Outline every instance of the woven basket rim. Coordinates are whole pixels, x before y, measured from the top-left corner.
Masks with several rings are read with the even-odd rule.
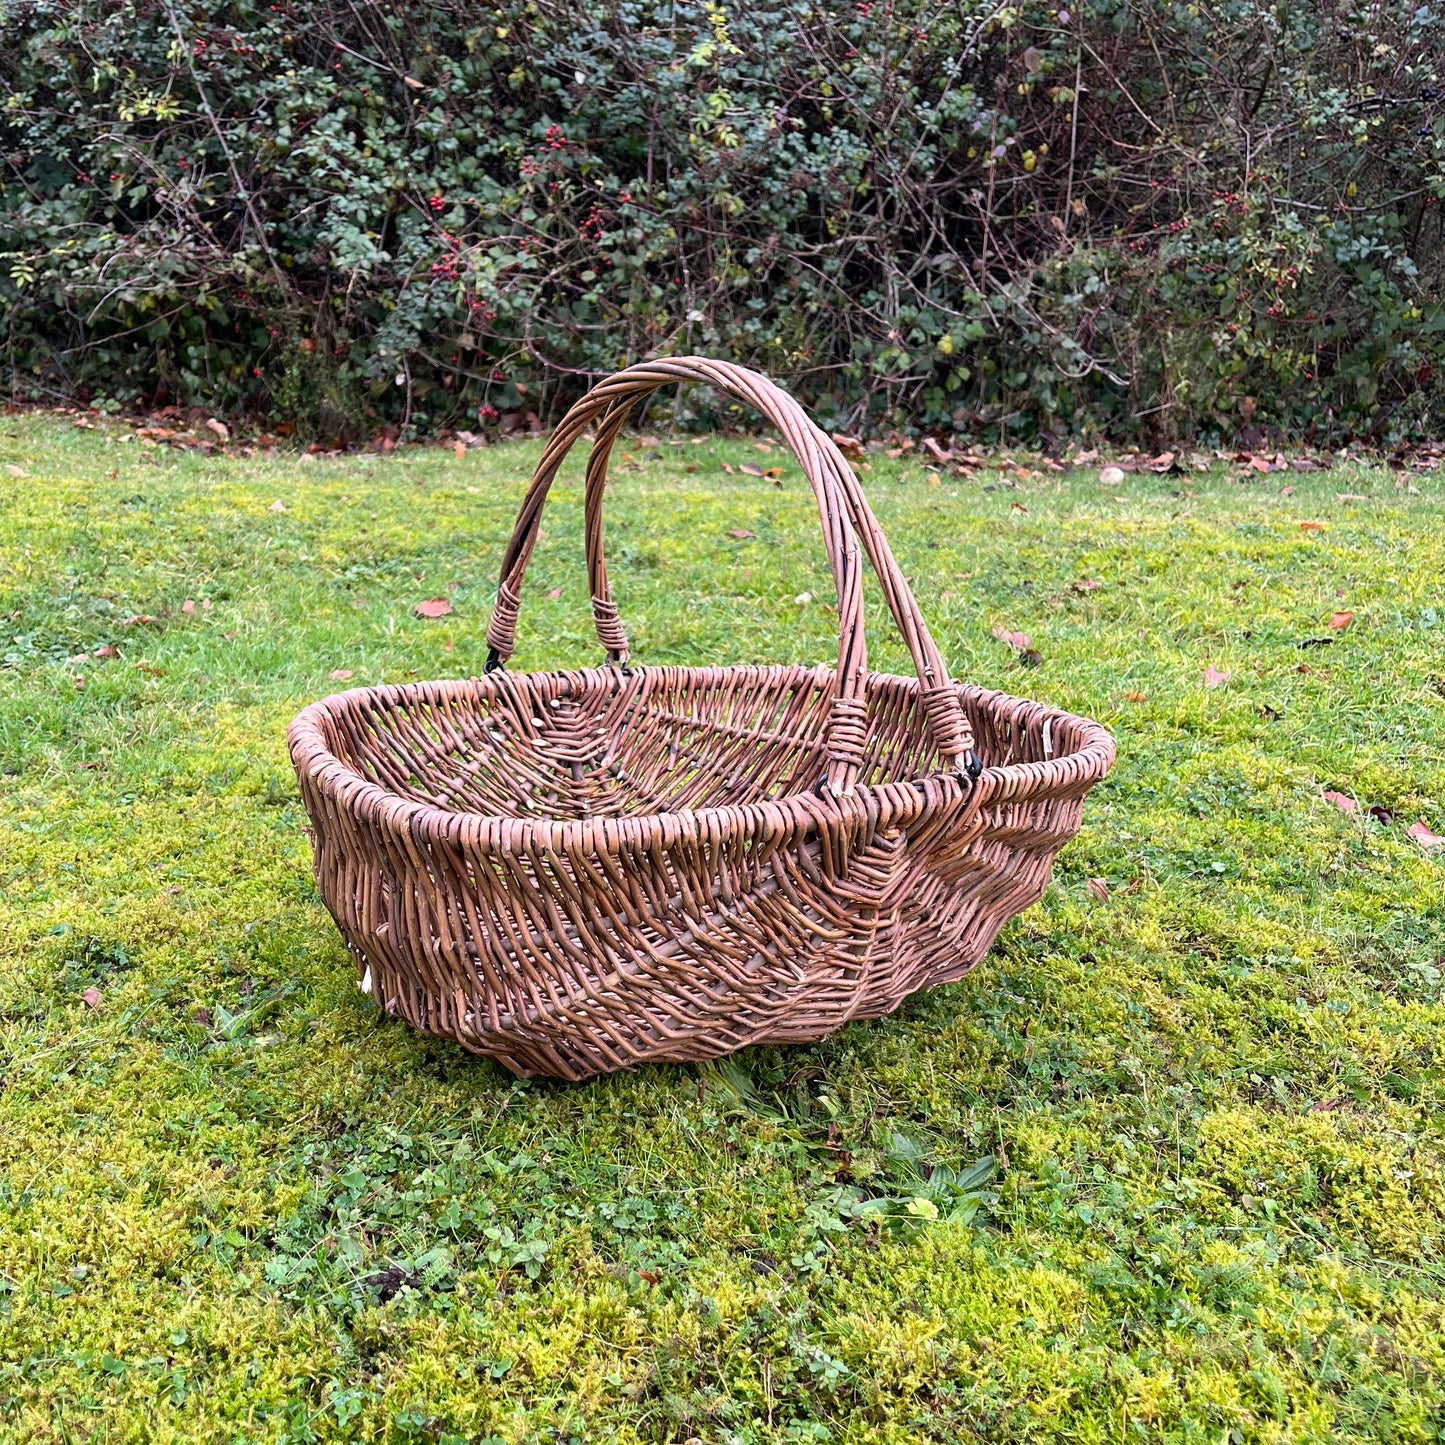
[[[360,687],[329,695],[305,707],[291,722],[286,738],[293,761],[324,795],[351,814],[368,814],[391,830],[427,841],[463,841],[484,853],[510,854],[530,850],[609,852],[666,843],[686,829],[701,838],[727,836],[761,827],[810,828],[830,823],[905,826],[946,800],[957,800],[966,790],[956,773],[940,772],[918,779],[858,786],[850,793],[824,797],[808,791],[752,803],[621,814],[585,819],[531,817],[452,810],[406,798],[367,779],[331,752],[323,737],[322,720],[333,706],[368,696],[395,703],[469,695],[477,685],[495,685],[494,678],[469,677]],[[1035,710],[1049,721],[1068,723],[1080,729],[1079,745],[1042,762],[1017,762],[986,767],[973,786],[974,806],[1023,801],[1058,790],[1056,762],[1068,756],[1077,762],[1069,788],[1086,790],[1107,776],[1115,758],[1115,740],[1106,728],[1090,719],[996,690],[955,681],[957,692],[980,709]],[[651,674],[715,674],[719,680],[737,671],[776,671],[781,675],[833,677],[834,668],[760,664],[700,667],[670,664],[645,668]],[[508,673],[512,677],[564,677],[592,682],[616,678],[615,667]],[[918,689],[918,678],[873,672],[868,682]]]

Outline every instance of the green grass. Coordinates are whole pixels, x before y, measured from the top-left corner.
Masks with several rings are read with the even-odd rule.
[[[1121,753],[1043,903],[1013,924],[973,976],[810,1048],[749,1050],[734,1068],[657,1067],[579,1087],[523,1081],[383,1017],[363,994],[312,883],[305,825],[282,737],[294,711],[339,685],[476,671],[498,558],[536,446],[301,463],[170,453],[33,417],[0,421],[0,1074],[0,1432],[5,1440],[766,1442],[1439,1440],[1445,1433],[1445,1191],[1441,1054],[1445,863],[1405,835],[1416,819],[1445,834],[1445,514],[1438,482],[1352,465],[1322,476],[1128,478],[1117,499],[1091,475],[927,484],[920,469],[878,458],[863,477],[957,674],[1092,715],[1115,729]],[[830,660],[830,592],[805,486],[791,463],[782,488],[718,467],[759,457],[745,441],[642,451],[620,471],[608,529],[616,591],[640,661]],[[523,603],[519,668],[594,661],[581,562],[579,467],[559,483]],[[1394,822],[1344,814],[1321,798],[1327,787],[1394,811]],[[905,665],[873,599],[874,666]],[[1027,669],[991,633],[1027,630],[1041,661]],[[1301,648],[1341,608],[1355,620],[1330,646]],[[427,623],[412,607],[443,594],[455,615]]]

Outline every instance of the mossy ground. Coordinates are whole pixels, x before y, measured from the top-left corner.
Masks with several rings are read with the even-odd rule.
[[[1416,818],[1445,833],[1445,537],[1437,482],[1412,493],[1384,468],[1258,479],[1129,477],[1117,499],[1092,476],[927,484],[918,468],[877,459],[864,479],[957,674],[1093,715],[1116,730],[1120,754],[1042,904],[1014,923],[972,977],[810,1048],[750,1050],[735,1068],[657,1067],[579,1087],[523,1081],[377,1014],[318,901],[283,731],[298,707],[339,685],[476,671],[498,558],[535,446],[318,462],[206,459],[21,416],[0,425],[0,800],[0,1431],[7,1440],[773,1442],[1436,1440],[1445,1432],[1441,987],[1445,867],[1404,834]],[[621,469],[608,525],[616,588],[640,660],[829,659],[829,589],[806,490],[791,462],[782,487],[717,468],[759,456],[743,441],[649,450]],[[558,486],[525,598],[517,667],[595,660],[582,579],[578,469]],[[935,1221],[906,1201],[990,1155],[995,1175]],[[991,634],[995,625],[1029,631],[1042,661],[1026,669]],[[1393,823],[1337,811],[1323,787],[1393,810]],[[874,665],[905,665],[874,600]],[[445,593],[455,615],[424,622],[414,603]],[[882,1215],[856,1209],[863,1194],[902,1201]]]

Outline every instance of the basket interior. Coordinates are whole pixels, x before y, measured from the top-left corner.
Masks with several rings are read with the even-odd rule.
[[[626,678],[612,670],[564,674],[507,674],[504,680],[425,684],[348,695],[327,712],[330,751],[363,777],[398,795],[439,808],[483,815],[572,819],[752,803],[813,790],[825,771],[824,733],[834,684],[831,670],[795,668],[675,669],[639,670]],[[859,784],[893,781],[934,773],[939,766],[910,680],[874,674],[868,678],[867,740]]]

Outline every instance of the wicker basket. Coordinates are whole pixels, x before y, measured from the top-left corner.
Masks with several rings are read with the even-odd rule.
[[[363,986],[389,1011],[520,1073],[581,1079],[648,1061],[709,1059],[760,1041],[815,1041],[852,1019],[885,1015],[916,989],[961,978],[981,960],[1004,922],[1041,897],[1057,850],[1078,830],[1083,796],[1110,770],[1115,747],[1097,723],[953,681],[850,468],[830,439],[766,377],[720,362],[688,357],[635,366],[599,385],[570,411],[546,447],[505,556],[483,678],[353,690],[315,703],[293,721],[288,741],[314,834],[318,888],[356,960]],[[837,595],[840,641],[837,669],[810,666],[646,667],[632,665],[604,569],[601,510],[609,453],[634,403],[649,391],[677,381],[706,381],[750,403],[779,426],[816,494]],[[586,477],[585,528],[593,610],[608,666],[582,671],[514,675],[500,668],[513,649],[520,589],[549,487],[566,453],[590,426],[595,437]],[[866,673],[860,539],[916,665],[916,679]]]

